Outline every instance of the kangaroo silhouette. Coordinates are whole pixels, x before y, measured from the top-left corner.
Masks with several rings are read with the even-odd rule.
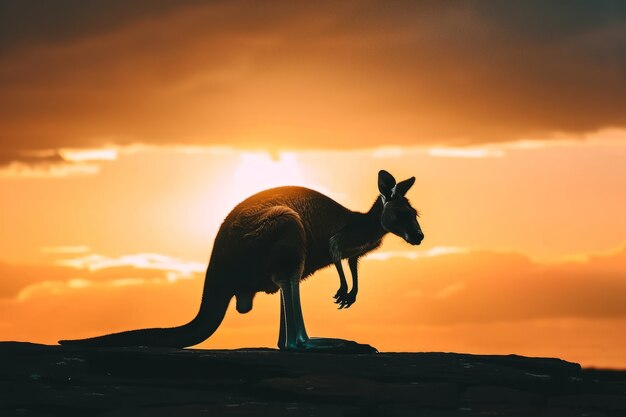
[[[417,212],[404,196],[416,181],[414,176],[397,184],[393,176],[382,169],[377,176],[380,195],[367,213],[354,212],[319,192],[302,187],[290,186],[274,188],[257,193],[237,205],[224,220],[216,236],[205,279],[201,305],[195,318],[188,323],[178,327],[141,329],[76,340],[60,340],[61,345],[108,347],[149,346],[181,348],[196,345],[211,336],[222,322],[231,298],[236,296],[236,308],[239,313],[248,313],[252,308],[256,292],[281,293],[280,327],[278,345],[281,350],[353,353],[375,352],[376,348],[348,340],[332,338],[308,338],[301,308],[299,282],[321,268],[334,264],[338,270],[340,286],[334,297],[340,308],[347,308],[355,302],[358,289],[358,258],[381,246],[383,237],[389,232],[399,236],[412,245],[419,245],[424,236],[417,220]],[[341,262],[347,258],[352,277],[352,288],[349,292]]]

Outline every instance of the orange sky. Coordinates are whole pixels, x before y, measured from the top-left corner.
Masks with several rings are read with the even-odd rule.
[[[321,271],[303,285],[305,317],[312,335],[354,338],[386,350],[424,351],[428,350],[556,356],[593,366],[626,368],[626,118],[626,84],[623,77],[624,6],[609,2],[570,7],[565,15],[556,6],[518,5],[513,10],[462,3],[364,2],[318,2],[316,6],[274,2],[179,2],[138,0],[93,7],[70,1],[57,10],[26,1],[4,6],[13,19],[0,25],[0,260],[0,339],[46,342],[138,327],[177,325],[193,317],[200,298],[203,274],[220,221],[237,202],[257,191],[277,185],[302,185],[317,189],[353,210],[366,210],[377,196],[376,173],[384,168],[399,178],[418,177],[408,196],[421,213],[426,240],[417,249],[392,236],[362,264],[360,297],[349,310],[337,311],[332,299],[339,282],[333,269]],[[278,326],[278,296],[258,295],[253,312],[240,316],[232,307],[221,327],[202,347],[275,346]]]

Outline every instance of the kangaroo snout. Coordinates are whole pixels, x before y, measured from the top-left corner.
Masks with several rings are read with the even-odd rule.
[[[413,234],[406,234],[405,239],[407,242],[413,245],[419,245],[422,241],[424,239],[424,235],[421,231],[417,233]]]

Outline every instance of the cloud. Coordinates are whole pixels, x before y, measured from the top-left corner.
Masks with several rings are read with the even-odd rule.
[[[624,53],[626,6],[620,1],[578,2],[523,2],[494,4],[490,2],[323,2],[307,3],[239,1],[221,2],[135,0],[86,3],[72,0],[55,6],[29,1],[2,3],[3,27],[0,38],[0,165],[15,161],[31,164],[46,162],[26,156],[24,152],[57,150],[63,148],[97,148],[112,144],[142,143],[146,144],[229,145],[250,148],[372,148],[382,146],[446,145],[454,146],[511,140],[532,135],[550,138],[556,131],[576,135],[605,128],[626,126],[626,57]]]
[[[63,157],[65,161],[77,162],[92,161],[112,161],[117,159],[118,153],[117,149],[82,149],[78,150],[72,149],[62,149],[60,152]]]
[[[460,283],[452,284],[446,287],[437,293],[435,294],[435,298],[442,299],[446,298],[465,289],[465,284],[461,282]]]
[[[484,158],[503,157],[505,153],[501,150],[495,150],[483,148],[449,148],[437,147],[435,148],[431,148],[428,153],[430,156],[437,157],[467,158]]]
[[[424,251],[377,251],[372,253],[367,256],[367,260],[375,260],[386,261],[393,258],[416,259],[426,257],[428,257],[471,252],[465,248],[446,246],[437,246]]]
[[[206,269],[206,264],[197,262],[184,261],[159,254],[141,253],[139,254],[127,255],[117,258],[113,258],[97,254],[91,254],[80,258],[68,259],[57,261],[58,265],[93,271],[104,269],[120,267],[131,267],[139,269],[156,270],[162,270],[180,274],[182,276],[188,276],[194,273],[203,273]]]
[[[158,254],[135,254],[113,258],[91,253],[83,257],[60,260],[54,265],[15,265],[0,263],[0,299],[9,299],[16,298],[22,301],[35,295],[39,297],[53,296],[76,289],[116,287],[131,285],[174,283],[179,280],[187,280],[202,277],[207,265],[194,262],[184,261]],[[53,249],[55,254],[76,254],[81,247],[47,248]]]
[[[477,252],[472,251],[411,259],[407,257],[397,257],[384,262],[364,262],[360,276],[387,277],[383,289],[378,289],[375,304],[394,305],[393,313],[394,321],[427,325],[445,325],[475,323],[486,323],[546,319],[626,319],[626,247],[619,250],[605,255],[593,255],[582,261],[545,264],[536,263],[522,255],[511,253]],[[375,308],[373,299],[372,304],[364,308]]]
[[[100,171],[100,166],[91,164],[72,164],[64,163],[51,165],[47,164],[42,165],[39,160],[30,163],[18,162],[14,162],[4,167],[0,166],[0,178],[63,178],[98,174]]]
[[[13,153],[0,151],[0,177],[44,178],[55,177],[66,177],[80,175],[91,175],[99,173],[101,167],[91,162],[96,161],[114,161],[117,157],[117,149],[65,149],[61,148],[57,150],[19,151]]]

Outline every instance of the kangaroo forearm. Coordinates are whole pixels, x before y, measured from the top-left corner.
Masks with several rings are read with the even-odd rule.
[[[340,288],[342,289],[346,289],[347,291],[347,283],[344,272],[342,266],[341,261],[337,261],[339,262],[335,262],[335,265],[339,276],[340,282]]]
[[[354,293],[358,292],[358,257],[353,257],[349,258],[348,262],[352,277],[352,287],[351,292],[355,292]]]

